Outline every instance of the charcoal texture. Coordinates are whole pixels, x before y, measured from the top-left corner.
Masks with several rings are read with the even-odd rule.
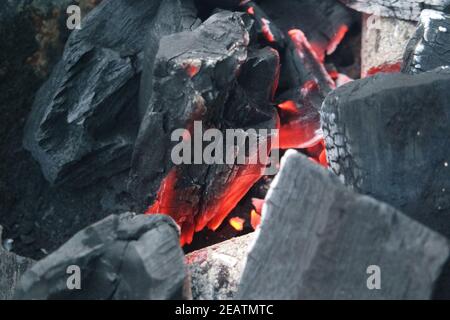
[[[58,250],[37,263],[23,275],[15,295],[15,299],[160,299],[183,299],[183,288],[185,279],[184,256],[179,244],[178,231],[176,224],[167,216],[156,215],[148,216],[127,213],[119,216],[112,215],[78,233]],[[68,267],[73,265],[80,267],[81,283],[81,289],[70,290],[67,286],[69,275],[67,271]]]
[[[139,104],[140,118],[144,118],[143,117],[150,101],[153,90],[153,68],[155,64],[155,58],[158,51],[160,39],[164,36],[183,31],[194,30],[201,21],[196,18],[197,10],[192,0],[167,0],[160,3],[158,11],[151,25],[151,28],[145,41],[144,60],[140,91]]]
[[[417,75],[397,74],[383,74],[350,83],[331,93],[324,102],[322,110],[323,131],[325,135],[328,159],[332,170],[348,185],[362,193],[367,194],[392,205],[406,214],[449,237],[450,233],[450,150],[447,145],[450,138],[450,93],[448,89],[450,82],[450,71],[442,69]]]
[[[191,127],[194,121],[203,121],[203,130],[214,128],[221,130],[228,128],[267,128],[271,129],[275,127],[275,110],[270,103],[274,83],[278,74],[279,59],[277,52],[270,48],[255,49],[249,48],[249,31],[253,23],[245,15],[223,11],[212,16],[194,31],[184,32],[163,37],[155,60],[152,98],[140,128],[133,156],[130,187],[141,210],[145,210],[154,200],[162,181],[174,167],[170,152],[178,142],[170,141],[173,130]],[[176,190],[186,190],[179,200],[189,205],[189,211],[202,213],[213,203],[219,202],[219,198],[225,197],[224,191],[234,180],[242,178],[237,173],[240,166],[216,165],[183,165],[177,166],[178,181]],[[193,215],[188,214],[187,221],[194,219]],[[182,215],[181,209],[173,213]]]
[[[35,262],[34,260],[22,257],[11,252],[6,251],[0,244],[0,300],[7,300],[12,298],[13,296],[20,278]],[[0,241],[2,238],[2,226],[0,226]]]
[[[395,17],[401,19],[418,21],[420,14],[423,9],[433,9],[441,11],[448,10],[450,6],[450,0],[339,0],[343,3],[354,9],[365,13],[388,17]]]
[[[238,294],[238,299],[428,299],[432,297],[434,287],[450,252],[448,240],[411,219],[390,206],[366,196],[355,194],[339,182],[335,176],[295,151],[288,151],[282,161],[281,170],[270,189],[263,212],[262,224],[248,257]],[[368,290],[368,266],[379,266],[381,273],[381,290]]]
[[[43,190],[48,189],[38,166],[22,145],[23,131],[26,119],[31,109],[36,92],[46,79],[56,63],[61,57],[65,43],[70,32],[66,25],[66,7],[74,1],[66,0],[18,0],[16,1],[3,1],[0,8],[0,66],[0,156],[2,160],[0,166],[0,222],[4,227],[6,236],[15,240],[15,249],[20,250],[22,255],[29,254],[37,248],[27,249],[31,240],[30,235],[25,226],[38,221],[36,217],[31,218],[41,202]],[[82,0],[78,1],[83,18],[100,1],[96,0]],[[21,241],[20,236],[28,237],[26,245]]]
[[[441,12],[432,10],[424,10],[421,14],[417,30],[409,42],[404,55],[402,71],[408,73],[415,74],[432,70],[441,66],[450,66],[450,16]]]
[[[103,2],[84,20],[82,29],[74,31],[68,40],[62,60],[58,63],[49,79],[37,95],[25,129],[24,145],[39,163],[45,177],[50,183],[82,186],[91,183],[97,179],[110,176],[129,168],[132,149],[137,131],[137,98],[139,86],[139,76],[146,29],[150,27],[151,17],[155,15],[157,2],[121,0]]]
[[[260,7],[266,12],[273,24],[279,27],[285,33],[292,29],[300,29],[305,33],[309,41],[314,44],[316,50],[324,56],[330,43],[335,37],[341,27],[345,26],[349,28],[356,22],[357,16],[353,12],[337,1],[333,0],[302,0],[298,1],[288,0],[281,0],[277,1],[267,0],[261,0]]]

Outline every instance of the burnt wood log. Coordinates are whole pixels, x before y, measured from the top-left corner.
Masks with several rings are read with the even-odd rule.
[[[169,213],[182,227],[182,243],[190,243],[194,231],[201,231],[206,225],[215,230],[237,203],[261,176],[261,165],[206,164],[202,161],[190,164],[183,163],[175,165],[171,156],[173,147],[179,143],[172,141],[171,136],[175,129],[183,129],[191,135],[193,141],[203,137],[195,137],[194,125],[200,122],[203,130],[214,128],[225,134],[225,129],[274,129],[276,125],[276,112],[270,102],[279,71],[279,54],[269,47],[261,49],[247,48],[250,41],[248,31],[252,26],[252,21],[246,15],[224,11],[213,15],[194,31],[170,35],[162,38],[155,61],[152,99],[141,125],[133,156],[130,186],[140,210],[146,210],[151,206],[147,213]],[[203,150],[198,155],[203,156]]]
[[[379,16],[400,18],[399,19],[418,21],[420,14],[423,9],[433,9],[441,11],[447,10],[450,5],[450,0],[340,0],[341,2],[354,9],[365,13],[378,15]]]
[[[238,293],[237,299],[431,299],[434,286],[450,253],[448,240],[411,219],[388,205],[366,196],[356,194],[344,186],[334,175],[295,151],[289,151],[282,160],[281,171],[273,183],[266,199],[260,231],[248,256]],[[371,267],[381,272],[381,290],[370,290],[371,280]]]
[[[239,283],[245,264],[247,254],[250,246],[256,234],[252,233],[247,235],[236,237],[209,247],[192,252],[187,255],[185,260],[191,283],[192,297],[195,300],[230,300],[234,298],[237,292]]]
[[[20,278],[35,262],[34,260],[28,258],[22,257],[6,250],[0,245],[0,300],[7,300],[12,298],[13,296]],[[0,240],[1,242],[3,229],[0,225]]]
[[[417,29],[415,33],[408,44],[404,55],[402,71],[408,73],[412,74],[429,71],[441,66],[450,66],[450,16],[441,12],[432,10],[424,10],[421,15]]]
[[[112,215],[78,233],[58,250],[37,263],[23,275],[15,294],[15,299],[114,299],[183,299],[185,277],[184,256],[179,244],[179,235],[177,226],[169,217],[160,215],[148,216],[127,213],[119,216]],[[68,288],[69,279],[68,269],[71,265],[79,268],[80,282],[80,289],[74,290]]]
[[[450,72],[445,69],[415,75],[401,74],[381,74],[345,85],[330,94],[325,101],[322,110],[322,121],[326,142],[327,154],[331,169],[348,185],[358,191],[390,204],[417,220],[449,237],[450,233],[450,150],[447,145],[450,140],[450,93],[448,89],[450,82]]]

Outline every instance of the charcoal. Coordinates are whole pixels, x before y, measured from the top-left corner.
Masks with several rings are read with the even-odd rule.
[[[450,93],[448,89],[450,82],[450,71],[445,69],[437,70],[416,75],[400,74],[381,74],[345,85],[330,94],[325,101],[322,110],[322,119],[328,158],[331,168],[345,183],[359,192],[370,195],[395,207],[415,219],[446,236],[450,236],[450,151],[448,147],[450,136]]]
[[[176,225],[169,217],[161,215],[146,216],[128,213],[121,215],[112,215],[97,223],[79,232],[59,249],[34,265],[21,279],[15,295],[15,299],[102,299],[183,299],[183,287],[185,279],[184,259],[182,251],[179,245],[179,233]],[[79,267],[81,278],[81,289],[69,289],[67,283],[70,275],[67,270],[71,266]]]
[[[335,50],[337,45],[350,27],[356,22],[357,16],[349,9],[337,1],[333,0],[280,0],[276,1],[268,0],[261,0],[260,5],[261,9],[264,10],[274,25],[278,26],[282,32],[286,33],[292,29],[299,29],[303,31],[321,59],[327,54],[331,54]]]
[[[68,40],[62,59],[57,65],[45,85],[39,90],[25,128],[24,145],[39,163],[46,180],[55,185],[85,186],[101,178],[107,178],[129,168],[132,150],[137,132],[137,100],[140,72],[142,68],[142,54],[146,32],[151,26],[151,22],[156,13],[159,2],[121,0],[103,2],[90,13],[83,21],[81,30],[75,30]]]
[[[418,21],[420,14],[423,9],[432,9],[441,11],[448,10],[450,6],[450,0],[340,0],[341,2],[354,9],[365,13],[379,15],[377,16],[393,17],[405,20],[409,20]]]
[[[44,188],[37,181],[42,180],[40,171],[27,151],[22,147],[22,139],[25,121],[31,109],[36,92],[46,79],[51,71],[62,55],[65,42],[70,32],[66,25],[66,9],[73,0],[17,0],[15,1],[3,1],[0,6],[0,114],[0,156],[2,160],[0,166],[0,192],[2,196],[0,203],[0,224],[4,225],[7,236],[15,238],[15,247],[20,250],[24,248],[17,237],[11,234],[12,229],[21,227],[21,223],[26,215],[36,210],[40,197],[37,191]],[[82,0],[78,1],[83,17],[100,1],[96,0]],[[31,203],[30,207],[25,208],[24,201]]]
[[[379,68],[384,65],[396,65],[397,70],[401,68],[401,63],[405,50],[406,46],[416,29],[416,23],[391,17],[370,16],[365,14],[363,18],[361,49],[361,77],[366,77],[370,71],[373,72],[372,68]]]
[[[243,0],[198,0],[199,4],[204,6],[215,7],[223,9],[227,9],[230,10],[237,9]]]
[[[28,258],[22,257],[6,250],[0,245],[0,300],[7,300],[12,298],[13,296],[20,278],[35,262],[34,260]],[[0,225],[0,241],[2,238],[2,233],[3,229]]]
[[[281,103],[279,103],[281,124],[280,131],[280,147],[284,149],[293,148],[308,148],[318,143],[322,138],[320,130],[320,118],[319,111],[324,99],[329,92],[334,89],[335,84],[317,55],[303,32],[297,29],[289,30],[287,42],[287,47],[285,51],[283,67],[281,71],[281,77],[284,81],[281,86],[289,89],[278,97]]]
[[[403,62],[403,72],[414,74],[429,71],[441,66],[450,66],[450,52],[449,48],[450,40],[450,16],[438,11],[430,10],[424,10],[421,15],[417,30],[409,42],[405,51]]]
[[[243,269],[245,265],[245,260],[250,246],[256,234],[252,233],[247,235],[236,237],[209,247],[192,252],[187,255],[185,261],[191,280],[192,296],[194,300],[230,300],[234,298],[236,294]]]
[[[151,25],[151,29],[145,41],[143,69],[140,90],[139,104],[140,118],[143,118],[151,98],[153,87],[153,70],[154,62],[158,49],[160,40],[163,36],[188,30],[193,30],[198,26],[199,22],[196,17],[197,11],[192,0],[167,0],[161,2],[158,12]]]
[[[246,1],[240,6],[245,10],[255,19],[257,27],[257,31],[261,39],[271,45],[280,49],[284,46],[284,34],[278,27],[278,26],[271,21],[270,18],[258,4],[253,1]]]
[[[228,128],[260,128],[275,129],[277,114],[267,98],[272,92],[278,73],[279,57],[275,50],[268,48],[250,50],[247,46],[250,40],[248,31],[252,24],[251,19],[242,14],[223,11],[212,16],[194,31],[184,32],[162,37],[155,61],[152,99],[140,128],[133,156],[130,187],[140,210],[146,210],[150,213],[170,213],[182,227],[182,243],[191,241],[194,230],[201,231],[207,224],[215,230],[237,203],[260,177],[261,165],[234,165],[180,164],[175,167],[171,159],[172,148],[177,144],[170,139],[172,131],[185,128],[190,134],[195,121],[202,121],[203,130],[214,128],[222,131]]]
[[[333,174],[317,165],[299,153],[291,150],[282,159],[281,170],[271,187],[264,206],[262,222],[254,244],[248,256],[237,297],[241,299],[429,299],[444,264],[450,254],[450,248],[447,239],[416,222],[392,207],[367,196],[354,193],[343,185]],[[379,267],[381,279],[381,289],[369,289],[369,275],[370,265]]]

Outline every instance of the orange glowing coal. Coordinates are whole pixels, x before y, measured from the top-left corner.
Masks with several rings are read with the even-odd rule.
[[[242,231],[244,228],[245,220],[239,217],[234,217],[229,219],[229,224],[237,231]]]

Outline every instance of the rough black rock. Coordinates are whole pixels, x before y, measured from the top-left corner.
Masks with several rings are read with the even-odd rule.
[[[388,17],[395,17],[401,19],[418,21],[420,14],[423,9],[433,9],[441,11],[448,10],[450,6],[450,0],[339,0],[343,3],[354,9],[365,13]]]
[[[184,255],[179,244],[179,235],[177,226],[169,217],[160,215],[149,216],[127,213],[119,216],[112,215],[78,233],[58,250],[37,263],[23,275],[15,294],[15,299],[160,299],[183,299],[184,282],[186,276],[184,264]],[[76,266],[80,267],[81,283],[81,290],[69,290],[67,285],[69,275],[67,271],[69,266]]]
[[[247,259],[238,294],[238,299],[426,299],[432,298],[433,289],[450,253],[448,240],[411,219],[390,206],[366,196],[355,194],[347,188],[332,174],[295,151],[288,151],[282,161],[281,170],[271,187],[267,197],[259,232]],[[367,272],[369,266],[379,266],[381,273],[381,290],[369,290],[368,285],[372,283]]]
[[[433,10],[424,10],[421,14],[417,30],[409,42],[405,51],[403,62],[402,72],[414,74],[429,71],[442,66],[450,66],[450,16],[441,12]]]
[[[441,69],[416,75],[400,74],[382,74],[347,84],[331,93],[324,102],[322,110],[322,119],[328,158],[331,168],[345,183],[361,193],[367,194],[392,205],[406,214],[449,237],[450,233],[450,150],[447,145],[450,138],[450,71]]]

